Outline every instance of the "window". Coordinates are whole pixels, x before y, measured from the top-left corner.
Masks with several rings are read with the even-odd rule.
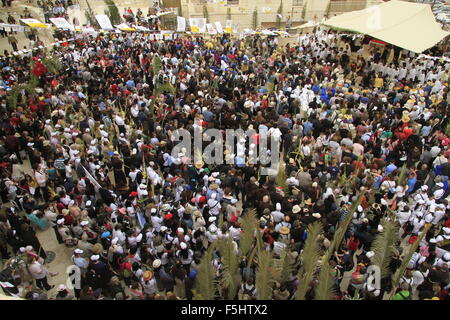
[[[295,6],[303,6],[303,0],[293,0],[293,1],[292,5]]]

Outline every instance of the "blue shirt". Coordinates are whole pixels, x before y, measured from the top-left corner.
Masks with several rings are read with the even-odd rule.
[[[390,174],[391,173],[397,169],[397,165],[396,167],[395,164],[391,164],[387,166],[386,170],[386,174]]]
[[[131,79],[126,82],[127,87],[132,88],[136,87],[135,86],[135,84],[134,80],[131,80]]]
[[[383,178],[381,176],[378,176],[376,179],[375,177],[374,188],[379,189],[383,181]]]
[[[411,193],[412,192],[417,181],[417,178],[415,177],[411,178],[409,178],[407,182],[408,188],[408,193]]]
[[[313,128],[313,124],[311,122],[307,121],[303,124],[303,131],[304,135],[307,135]]]

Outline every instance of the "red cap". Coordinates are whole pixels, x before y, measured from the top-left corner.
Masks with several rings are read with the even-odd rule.
[[[165,220],[169,220],[174,216],[172,215],[174,214],[170,213],[165,216]]]
[[[191,199],[191,203],[196,203],[197,199],[195,197]]]
[[[138,196],[138,193],[134,191],[130,193],[130,196],[134,197]]]
[[[201,203],[205,203],[206,201],[206,197],[205,196],[201,196],[199,199],[200,204]]]

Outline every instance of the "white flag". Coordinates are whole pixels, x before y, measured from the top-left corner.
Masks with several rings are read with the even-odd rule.
[[[178,32],[182,32],[186,31],[186,19],[184,17],[178,16],[177,17],[177,30]]]

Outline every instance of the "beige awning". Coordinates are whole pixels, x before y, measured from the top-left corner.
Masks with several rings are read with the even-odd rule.
[[[319,24],[312,21],[310,21],[308,22],[303,24],[295,27],[294,27],[289,28],[293,30],[300,29],[313,28],[319,25]]]
[[[331,28],[346,31],[350,31],[365,34],[405,49],[418,53],[420,53],[432,47],[449,35],[449,32],[442,30],[440,25],[436,20],[429,4],[414,3],[394,0],[379,5],[364,9],[343,14],[327,20],[322,24]]]

